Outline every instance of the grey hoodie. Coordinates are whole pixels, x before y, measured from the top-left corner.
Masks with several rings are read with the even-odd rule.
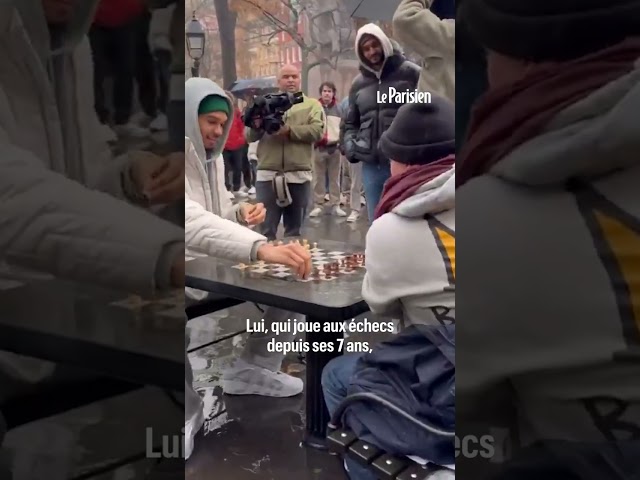
[[[448,324],[455,320],[455,171],[453,169],[428,182],[418,189],[415,194],[399,204],[390,212],[375,220],[369,230],[366,241],[366,272],[362,291],[363,297],[373,312],[382,315],[402,319],[405,324]]]
[[[459,391],[457,412],[478,411],[493,425],[503,424],[502,400],[512,400],[515,389],[518,399],[519,437],[525,445],[538,439],[602,442],[609,436],[601,427],[605,424],[621,426],[614,434],[622,445],[636,443],[640,418],[640,366],[637,361],[640,348],[640,276],[638,272],[640,244],[640,121],[640,58],[634,70],[563,110],[545,126],[541,133],[508,154],[487,173],[468,182],[457,191],[457,202],[466,213],[464,228],[471,240],[465,248],[464,277],[470,288],[464,290],[465,327],[457,331],[458,343],[465,345],[465,355],[459,358],[457,384]],[[600,422],[587,408],[587,399],[594,399],[594,409],[601,411]],[[569,187],[569,181],[579,177],[585,187]],[[595,406],[597,397],[611,399],[602,406]],[[611,405],[621,405],[614,415]]]

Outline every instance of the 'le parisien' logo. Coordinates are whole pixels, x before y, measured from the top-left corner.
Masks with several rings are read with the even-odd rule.
[[[571,187],[577,199],[579,208],[592,235],[600,259],[609,277],[617,303],[624,339],[627,346],[627,351],[614,352],[616,358],[640,358],[640,220],[623,210],[589,185],[580,183]]]

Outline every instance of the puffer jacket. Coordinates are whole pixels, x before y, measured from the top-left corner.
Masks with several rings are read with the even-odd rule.
[[[0,18],[13,19],[0,34],[0,53],[4,61],[0,93],[0,214],[3,224],[0,234],[0,249],[10,262],[70,279],[141,292],[169,286],[168,260],[172,251],[183,249],[183,230],[125,202],[121,178],[128,168],[130,157],[113,158],[93,107],[91,54],[86,35],[95,7],[95,2],[80,2],[73,24],[62,35],[52,38],[38,26],[45,23],[41,2],[11,0],[0,3]]]
[[[186,253],[190,256],[212,256],[242,262],[249,262],[256,259],[257,246],[267,241],[265,237],[238,223],[241,218],[240,206],[232,204],[227,196],[224,181],[224,163],[221,152],[231,127],[231,121],[226,123],[224,133],[215,150],[207,157],[199,130],[197,110],[201,101],[208,95],[219,95],[228,99],[221,88],[212,81],[204,78],[191,78],[185,84],[186,107],[185,126],[185,233]]]
[[[397,91],[416,91],[421,70],[416,64],[409,62],[380,28],[374,24],[368,24],[360,28],[356,37],[356,47],[364,34],[372,35],[378,38],[382,44],[385,60],[382,70],[378,73],[370,67],[358,48],[358,56],[360,60],[360,73],[353,81],[349,95],[349,110],[342,128],[345,154],[349,162],[356,163],[361,162],[375,164],[384,163],[390,161],[378,150],[377,145],[382,133],[388,129],[402,103],[389,101],[385,104],[379,103],[378,94],[388,94],[392,87]]]

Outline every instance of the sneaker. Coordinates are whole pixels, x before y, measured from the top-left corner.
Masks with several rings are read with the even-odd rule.
[[[164,131],[168,129],[168,120],[166,114],[160,114],[154,118],[149,124],[149,128],[153,131]]]
[[[346,217],[347,215],[347,213],[338,206],[335,206],[333,210],[333,214],[339,217]]]
[[[230,200],[235,200],[235,196],[233,192],[228,190],[227,191],[227,195]]]
[[[222,379],[222,387],[225,394],[232,395],[255,395],[271,397],[290,397],[298,395],[304,390],[304,384],[302,380],[282,372],[274,372],[248,363],[244,360],[239,358],[232,367],[225,372]]]
[[[241,189],[240,190],[234,191],[232,192],[235,198],[236,197],[244,198],[248,197],[248,193],[247,193]]]
[[[364,196],[362,194],[361,199],[361,205],[366,206],[366,200]]]
[[[253,186],[248,190],[248,194],[250,195],[254,195],[256,194],[256,190],[254,186]]]
[[[360,214],[358,211],[354,210],[352,210],[347,219],[347,222],[352,223],[356,222],[359,218]]]
[[[325,193],[324,200],[325,202],[329,202],[330,200],[330,196],[328,192],[326,195]]]
[[[153,119],[143,111],[138,111],[140,112],[137,112],[131,116],[129,122],[136,125],[141,126],[148,126]]]
[[[323,212],[323,210],[321,207],[317,207],[313,209],[309,214],[310,217],[316,217],[320,216]]]
[[[143,138],[150,136],[150,131],[146,128],[139,126],[130,121],[130,123],[119,125],[114,125],[114,130],[120,137]]]
[[[244,186],[243,185],[240,189],[240,191],[241,191],[248,194],[248,189],[249,191],[248,187]]]
[[[102,133],[104,138],[107,143],[113,143],[117,142],[118,138],[118,136],[114,130],[110,126],[106,124],[102,124],[102,129],[101,127]]]

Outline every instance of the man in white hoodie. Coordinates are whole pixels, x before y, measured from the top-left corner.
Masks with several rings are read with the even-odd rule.
[[[311,268],[311,257],[305,249],[295,244],[276,246],[268,244],[266,238],[245,225],[256,225],[264,221],[265,211],[262,205],[239,204],[234,206],[227,196],[224,178],[224,160],[221,153],[230,129],[233,117],[233,105],[222,89],[211,80],[203,78],[191,78],[185,84],[186,111],[185,122],[185,161],[185,235],[187,254],[192,255],[208,255],[247,263],[258,260],[290,266],[302,277],[308,276]],[[279,397],[297,396],[303,389],[303,381],[280,371],[283,355],[279,353],[267,353],[267,344],[275,335],[268,333],[250,335],[244,350],[233,366],[224,373],[222,384],[224,393],[238,395],[248,394]],[[201,402],[189,383],[191,374],[187,361],[187,389],[185,438],[188,457],[193,447],[193,437],[203,423]],[[270,332],[269,323],[294,318],[291,312],[267,308],[263,316]],[[191,297],[202,298],[207,294],[189,289],[188,293]],[[281,341],[292,341],[290,334],[281,334],[276,337]]]

